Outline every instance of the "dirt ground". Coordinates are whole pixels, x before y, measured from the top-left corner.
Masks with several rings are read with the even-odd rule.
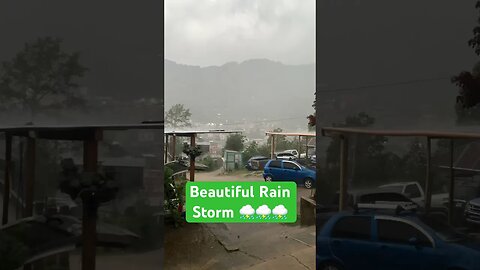
[[[164,269],[197,269],[201,270],[212,269],[289,269],[315,269],[315,226],[303,227],[297,224],[186,224],[179,228],[167,227],[165,235],[165,260]],[[219,171],[211,172],[197,173],[194,181],[264,181],[260,173],[255,174],[242,171],[232,174],[223,174]],[[311,191],[299,186],[297,196],[298,200],[303,196],[311,195]]]

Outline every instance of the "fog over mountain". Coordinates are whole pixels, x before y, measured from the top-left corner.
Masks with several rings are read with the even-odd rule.
[[[233,62],[218,66],[202,67],[185,65],[165,60],[165,105],[166,109],[177,103],[184,104],[191,109],[193,121],[210,122],[218,120],[217,114],[222,114],[222,119],[232,121],[267,119],[275,119],[298,118],[279,122],[283,126],[301,126],[306,127],[306,116],[314,111],[312,107],[315,89],[315,64],[299,65],[286,65],[266,59],[254,59],[239,63]]]

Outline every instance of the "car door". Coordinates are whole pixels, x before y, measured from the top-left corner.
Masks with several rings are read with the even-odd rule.
[[[363,270],[382,269],[380,268],[376,268],[376,259],[379,255],[375,253],[375,244],[372,240],[372,216],[347,216],[339,219],[333,227],[331,232],[330,243],[330,248],[333,254],[345,267],[345,269],[355,269]]]
[[[301,177],[299,177],[301,173],[301,169],[299,166],[292,162],[284,161],[283,164],[284,172],[284,176],[285,176],[284,180],[289,181],[293,181],[297,183],[298,183]]]
[[[409,184],[405,187],[404,192],[404,194],[413,201],[419,205],[424,206],[424,197],[422,194],[422,193],[417,184]]]
[[[272,175],[273,180],[282,180],[282,178],[284,178],[283,172],[282,161],[280,160],[272,160],[265,169],[265,173]]]
[[[378,261],[379,269],[404,270],[404,269],[413,270],[442,269],[442,256],[436,252],[434,239],[421,226],[410,220],[388,216],[376,216],[374,224],[374,233],[378,246],[377,253],[383,255],[378,257]]]

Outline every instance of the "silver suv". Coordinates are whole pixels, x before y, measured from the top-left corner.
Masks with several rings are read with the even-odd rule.
[[[465,211],[465,218],[468,222],[478,224],[480,225],[480,198],[476,198],[476,199],[471,200],[466,204]]]

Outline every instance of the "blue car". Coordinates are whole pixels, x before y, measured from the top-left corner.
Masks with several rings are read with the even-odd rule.
[[[316,176],[316,171],[307,168],[294,161],[284,160],[269,160],[265,166],[263,176],[266,182],[275,181],[293,181],[300,185],[303,185],[305,188],[310,189],[315,186]]]
[[[419,214],[411,211],[393,214],[384,210],[361,209],[356,211],[336,213],[325,224],[317,236],[317,269],[324,270],[348,270],[352,269],[359,270],[365,269],[390,270],[475,270],[480,269],[480,245],[464,234],[459,233],[438,218],[433,218],[431,214]]]

